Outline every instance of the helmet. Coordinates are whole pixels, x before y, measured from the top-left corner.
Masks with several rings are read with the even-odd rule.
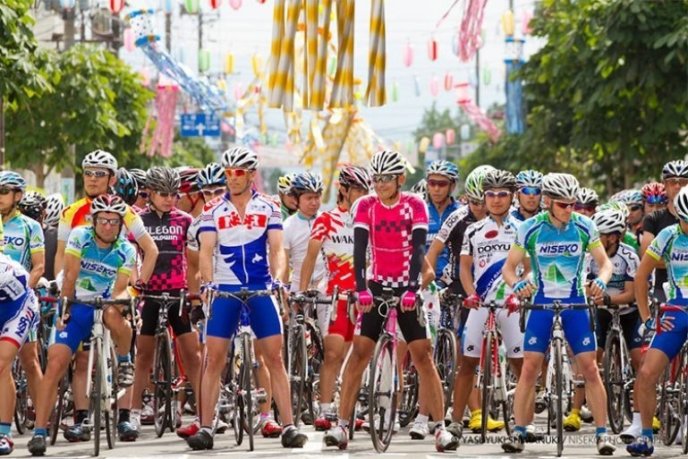
[[[368,169],[364,167],[351,165],[346,165],[340,170],[338,180],[341,185],[348,187],[352,186],[368,190],[370,189],[371,183],[370,175]]]
[[[59,193],[55,193],[48,196],[46,200],[46,211],[45,216],[43,221],[46,226],[52,226],[56,225],[59,221],[60,216],[64,207],[64,203],[62,195]]]
[[[199,170],[196,168],[188,166],[182,166],[175,168],[175,169],[178,174],[180,179],[180,183],[178,191],[182,193],[188,193],[193,191],[197,189],[197,185],[196,181]]]
[[[658,182],[652,182],[646,184],[642,187],[641,192],[645,200],[645,202],[649,202],[651,204],[663,204],[667,203],[668,198],[667,197],[664,185]]]
[[[578,192],[577,202],[583,205],[597,205],[599,201],[599,197],[597,193],[591,188],[581,187]]]
[[[277,183],[278,193],[285,194],[290,191],[292,182],[296,175],[297,174],[291,173],[279,177]]]
[[[420,179],[416,184],[411,187],[410,192],[419,195],[425,200],[427,199],[427,183],[425,179]]]
[[[19,174],[13,171],[0,171],[0,186],[7,187],[12,189],[16,191],[25,191],[26,186],[26,182],[24,178]]]
[[[579,182],[573,175],[564,173],[548,173],[543,177],[542,186],[543,193],[551,198],[555,199],[576,200],[579,189]]]
[[[223,170],[219,163],[212,162],[199,171],[196,177],[196,185],[200,188],[216,185],[226,185],[226,178]]]
[[[146,173],[143,169],[133,168],[128,170],[128,171],[136,181],[138,189],[140,190],[144,188],[146,188]]]
[[[148,170],[146,177],[146,180],[148,187],[151,191],[173,193],[177,193],[179,190],[181,181],[179,174],[176,170],[169,167],[153,167]]]
[[[87,154],[82,161],[82,169],[89,167],[109,169],[113,174],[116,173],[118,167],[118,163],[114,156],[109,152],[98,149]]]
[[[374,154],[371,160],[370,167],[372,175],[401,175],[405,173],[406,160],[402,156],[401,154],[393,150],[384,150]]]
[[[644,200],[644,197],[640,191],[636,189],[629,189],[623,191],[619,193],[615,200],[623,202],[629,206],[635,204],[643,204]]]
[[[115,193],[123,199],[127,204],[132,205],[137,200],[138,194],[138,185],[136,180],[132,174],[124,168],[119,168],[116,173],[116,182],[114,188]]]
[[[591,217],[598,229],[600,234],[608,234],[617,232],[622,234],[626,229],[626,217],[622,211],[609,208],[598,212]]]
[[[40,221],[43,215],[43,213],[46,207],[46,198],[41,193],[34,191],[29,191],[23,195],[22,199],[18,204],[18,208],[21,213],[35,220]]]
[[[683,187],[679,192],[674,199],[674,204],[677,214],[681,220],[688,223],[688,187]]]
[[[598,207],[597,212],[608,210],[617,210],[623,213],[624,218],[628,218],[630,212],[627,205],[625,203],[618,201],[610,201]]]
[[[473,200],[482,201],[484,197],[482,186],[482,182],[485,176],[488,171],[494,170],[493,166],[486,165],[475,168],[467,177],[465,183],[465,191],[468,198]]]
[[[309,172],[304,172],[295,176],[291,184],[291,192],[298,195],[308,192],[315,193],[320,193],[323,191],[324,187],[322,179],[320,175]]]
[[[252,170],[258,169],[258,159],[256,153],[242,146],[236,146],[225,151],[222,156],[222,167],[227,168],[242,168]]]
[[[453,181],[457,181],[459,177],[459,173],[458,168],[455,164],[448,161],[442,160],[435,160],[427,167],[426,172],[426,177],[432,174],[442,175],[448,178]]]
[[[688,162],[681,160],[675,160],[667,163],[663,166],[662,173],[662,180],[672,177],[677,177],[688,178]]]
[[[108,212],[115,213],[123,217],[127,210],[127,206],[123,200],[118,195],[104,194],[94,198],[91,204],[90,214],[95,217],[96,214],[102,212]]]
[[[517,186],[518,188],[527,187],[534,187],[540,189],[542,186],[542,179],[543,175],[539,171],[533,170],[523,170],[518,173],[516,177]]]
[[[482,186],[483,192],[489,189],[504,188],[514,192],[516,186],[516,180],[514,176],[511,172],[504,170],[494,169],[486,172],[482,181]]]

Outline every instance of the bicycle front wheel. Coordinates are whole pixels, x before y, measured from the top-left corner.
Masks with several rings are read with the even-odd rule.
[[[291,337],[289,363],[289,373],[291,388],[291,402],[294,426],[298,427],[300,422],[301,414],[304,403],[303,402],[305,386],[307,361],[307,350],[305,338],[305,328],[301,325],[294,325]]]
[[[492,369],[492,356],[494,343],[494,339],[492,333],[488,333],[483,343],[483,356],[481,370],[481,376],[480,380],[481,384],[481,408],[482,414],[480,435],[481,433],[481,443],[485,443],[487,436],[487,422],[489,418],[490,409],[492,405],[493,384]]]
[[[624,390],[625,382],[623,378],[624,371],[623,366],[628,363],[622,361],[621,342],[621,335],[617,332],[612,330],[607,338],[604,352],[603,365],[604,381],[607,394],[608,415],[610,426],[614,434],[618,434],[623,430],[624,424],[624,411],[625,395]]]
[[[172,377],[169,333],[166,329],[163,333],[156,336],[156,341],[153,372],[153,383],[154,391],[153,404],[155,432],[158,438],[162,436],[168,426],[171,422],[172,414],[172,389],[171,385]]]
[[[117,358],[114,349],[110,349],[109,356],[105,362],[108,376],[107,384],[104,386],[105,394],[103,401],[105,409],[105,417],[106,437],[108,448],[113,449],[117,440],[118,406],[119,391],[117,383],[118,376]]]
[[[254,451],[254,432],[253,417],[254,419],[252,392],[252,374],[253,362],[251,338],[248,334],[244,334],[242,338],[242,365],[240,371],[240,376],[241,390],[244,400],[243,409],[245,413],[243,417],[244,421],[243,427],[248,435],[249,443],[249,451]]]
[[[69,375],[70,370],[68,370],[59,383],[56,406],[53,409],[50,420],[50,444],[51,446],[55,444],[62,420],[66,410],[68,402],[67,393],[70,384]]]
[[[455,334],[447,329],[440,329],[438,332],[437,341],[433,357],[442,384],[445,413],[448,407],[452,406],[452,401],[456,364],[456,348],[457,346]]]
[[[376,345],[369,375],[368,394],[368,411],[371,438],[375,449],[378,453],[385,452],[390,444],[395,422],[397,397],[396,388],[398,381],[396,355],[392,337],[384,334],[379,340]]]
[[[28,404],[28,382],[26,374],[18,358],[13,365],[13,377],[15,382],[16,394],[16,399],[14,415],[14,419],[17,432],[21,435],[25,433],[26,427]]]
[[[680,423],[678,403],[681,396],[677,389],[677,381],[678,375],[682,372],[681,363],[677,358],[668,365],[660,382],[662,389],[660,403],[660,418],[661,424],[660,433],[663,443],[668,446],[673,444],[679,431]]]
[[[563,421],[564,417],[563,406],[564,387],[563,372],[563,342],[557,338],[554,343],[554,355],[553,355],[555,366],[554,378],[555,382],[555,401],[556,411],[555,415],[557,442],[557,456],[561,457],[563,450],[564,443],[563,432]]]
[[[99,456],[100,450],[100,439],[103,401],[102,400],[102,382],[103,374],[102,367],[99,360],[101,357],[99,352],[102,348],[102,341],[96,340],[91,343],[92,348],[90,352],[94,353],[93,365],[94,365],[93,371],[94,375],[90,393],[90,411],[92,422],[92,432],[94,444],[93,453],[95,457]]]

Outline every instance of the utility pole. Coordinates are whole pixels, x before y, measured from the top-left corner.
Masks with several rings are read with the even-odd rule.
[[[172,16],[171,12],[166,12],[165,15],[165,47],[168,53],[171,54],[171,31],[172,33],[171,20]]]
[[[61,172],[60,191],[67,202],[73,202],[75,193],[75,171],[69,163]],[[69,50],[75,44],[76,28],[75,19],[76,7],[63,13],[64,27],[64,51]],[[76,160],[76,146],[72,144],[68,146],[68,151],[65,152],[72,162]],[[84,29],[82,38],[85,39]]]
[[[480,107],[480,87],[481,83],[480,72],[480,48],[477,49],[475,56],[475,74],[476,78],[475,95],[475,100],[476,106]]]

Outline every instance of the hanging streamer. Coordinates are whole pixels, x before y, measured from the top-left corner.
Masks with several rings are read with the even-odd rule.
[[[370,107],[385,105],[386,101],[385,80],[386,56],[386,36],[385,23],[384,0],[372,0],[371,5],[370,34],[370,40],[368,86],[366,92],[366,99]],[[353,20],[348,21],[353,23]]]

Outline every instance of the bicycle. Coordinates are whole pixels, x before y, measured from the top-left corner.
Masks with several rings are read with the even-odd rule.
[[[92,300],[86,301],[64,298],[62,302],[62,323],[70,305],[75,304],[85,305],[94,308],[94,321],[89,343],[87,375],[94,375],[87,379],[86,394],[89,398],[89,417],[81,424],[84,428],[94,432],[94,443],[93,456],[98,456],[100,452],[101,423],[104,418],[107,445],[109,449],[114,449],[117,435],[118,399],[124,395],[124,390],[120,390],[117,385],[117,358],[109,330],[104,326],[103,317],[103,312],[107,307],[120,305],[129,307],[130,311],[135,314],[134,299],[104,299],[99,296]]]
[[[454,387],[455,375],[457,368],[457,346],[456,329],[454,325],[454,313],[462,300],[461,295],[445,291],[440,297],[440,325],[437,331],[436,343],[434,347],[433,358],[438,371],[443,388],[444,402],[444,407],[451,407]]]
[[[595,321],[593,319],[591,305],[566,305],[557,300],[551,304],[541,305],[521,304],[520,329],[525,334],[525,312],[531,310],[552,310],[554,314],[549,351],[549,360],[545,388],[549,407],[553,407],[548,411],[547,431],[550,435],[552,416],[554,419],[556,428],[557,448],[557,458],[562,455],[564,443],[563,432],[564,409],[563,400],[565,392],[564,387],[565,381],[572,381],[570,367],[567,371],[564,358],[566,346],[561,318],[561,313],[566,310],[589,310],[591,328],[594,332]]]
[[[271,296],[272,292],[268,290],[251,291],[242,287],[240,291],[234,292],[211,290],[208,304],[212,304],[214,298],[230,298],[239,301],[241,305],[239,330],[234,339],[239,345],[234,344],[225,379],[221,387],[220,397],[216,406],[216,412],[214,430],[218,429],[217,424],[223,414],[231,413],[237,446],[242,444],[244,431],[248,435],[250,452],[254,450],[254,437],[259,425],[254,419],[257,414],[256,407],[267,400],[265,390],[253,383],[254,375],[253,341],[250,329],[250,315],[247,302],[252,298],[259,296]]]
[[[681,415],[682,407],[685,396],[684,391],[686,390],[685,383],[686,377],[685,373],[688,369],[685,365],[683,351],[683,347],[681,352],[671,361],[664,371],[662,377],[659,382],[661,388],[661,392],[659,406],[659,415],[661,423],[660,433],[663,443],[667,446],[672,445],[675,441],[681,427]],[[656,329],[655,334],[661,334],[661,320],[663,312],[672,311],[684,311],[682,307],[667,305],[662,305],[656,309],[655,319]],[[682,442],[687,443],[688,439]]]

